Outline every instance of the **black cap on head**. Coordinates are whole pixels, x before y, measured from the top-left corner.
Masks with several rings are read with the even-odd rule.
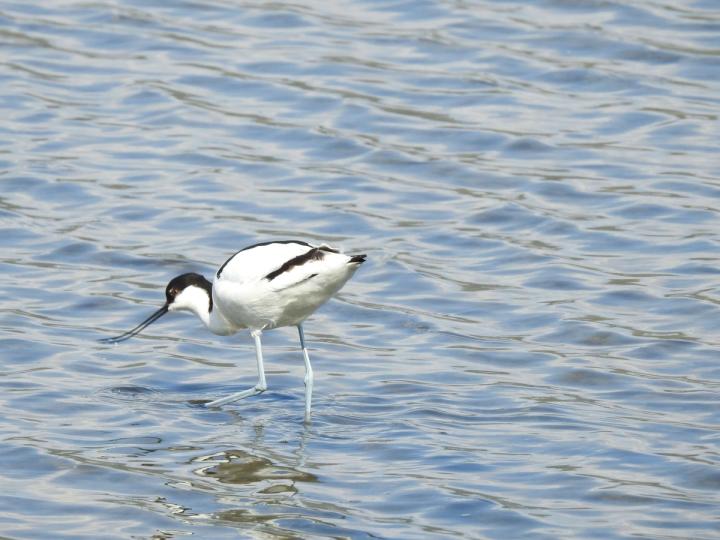
[[[202,275],[195,273],[186,273],[173,278],[168,284],[165,291],[167,304],[168,305],[172,304],[178,294],[180,294],[186,287],[193,285],[205,289],[210,300],[210,311],[212,311],[212,284]]]

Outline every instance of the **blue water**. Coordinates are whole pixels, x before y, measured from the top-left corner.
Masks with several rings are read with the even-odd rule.
[[[720,8],[713,1],[336,2],[100,2],[2,3],[0,7],[0,294],[0,535],[4,539],[251,538],[720,539],[720,128]],[[294,328],[265,333],[268,392],[212,411],[197,404],[248,387],[256,381],[252,342],[246,334],[227,339],[210,334],[190,316],[168,316],[134,339],[114,347],[96,341],[132,327],[161,305],[166,281],[186,270],[210,274],[232,253],[249,244],[283,237],[326,242],[369,258],[340,294],[305,323],[316,377],[313,424],[303,425],[303,365]]]

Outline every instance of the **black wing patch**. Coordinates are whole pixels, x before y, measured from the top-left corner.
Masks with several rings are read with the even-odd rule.
[[[293,243],[309,247],[313,247],[311,245],[305,242],[296,240],[285,240],[283,241],[269,241],[255,244],[244,248],[236,252],[223,263],[216,273],[216,277],[219,278],[226,265],[229,264],[236,255],[247,250],[272,244],[289,244]]]
[[[324,252],[328,250],[321,248],[313,248],[308,251],[285,262],[282,266],[266,275],[265,279],[271,281],[283,273],[287,272],[293,268],[314,260],[321,260],[325,257]]]

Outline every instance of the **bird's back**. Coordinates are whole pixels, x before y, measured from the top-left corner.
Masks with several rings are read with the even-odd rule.
[[[275,270],[286,261],[307,252],[314,247],[309,244],[298,241],[284,241],[282,242],[270,242],[253,245],[237,252],[226,261],[217,272],[215,280],[223,279],[237,283],[253,282],[264,277]]]
[[[364,260],[364,256],[347,256],[328,246],[315,246],[299,241],[284,241],[258,244],[237,252],[218,271],[213,284],[213,300],[224,315],[239,327],[246,327],[260,329],[299,324],[340,289]]]

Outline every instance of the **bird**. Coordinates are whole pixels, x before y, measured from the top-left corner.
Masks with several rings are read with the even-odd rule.
[[[258,377],[254,387],[204,403],[209,407],[217,407],[267,391],[261,339],[262,332],[280,327],[296,326],[305,365],[305,422],[310,422],[314,376],[304,336],[303,322],[342,288],[366,259],[367,254],[347,255],[326,244],[315,245],[299,240],[278,240],[255,244],[237,251],[222,264],[215,274],[212,283],[202,275],[192,272],[179,275],[170,280],[166,287],[164,305],[135,327],[117,336],[99,340],[105,343],[119,343],[134,336],[169,312],[184,311],[195,314],[212,333],[225,336],[247,329],[254,340]]]

